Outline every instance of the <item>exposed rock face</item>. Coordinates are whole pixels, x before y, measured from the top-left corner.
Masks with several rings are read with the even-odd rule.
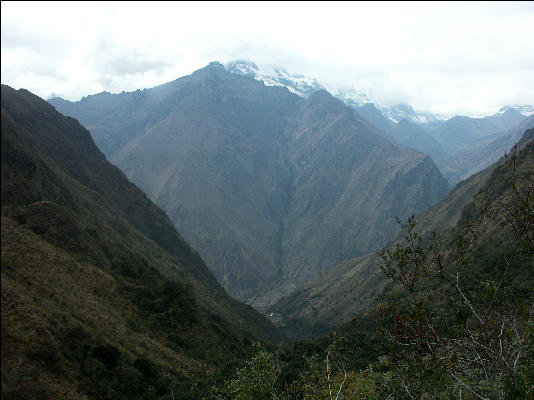
[[[337,263],[377,249],[386,244],[396,233],[395,215],[403,217],[423,210],[446,195],[449,186],[429,156],[393,144],[368,124],[358,118],[353,110],[323,90],[316,91],[307,98],[299,97],[283,87],[269,87],[249,77],[230,73],[216,62],[191,75],[152,89],[115,95],[105,93],[86,97],[76,104],[56,99],[51,101],[60,111],[78,118],[91,131],[96,142],[110,158],[166,212],[187,241],[197,249],[217,278],[231,294],[260,308],[267,306],[302,283],[326,271]]]

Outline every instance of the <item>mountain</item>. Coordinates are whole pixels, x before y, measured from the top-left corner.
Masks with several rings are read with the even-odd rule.
[[[375,302],[388,283],[379,266],[384,262],[375,252],[344,262],[318,277],[303,285],[288,296],[282,298],[270,308],[273,320],[289,337],[304,337],[326,333],[349,321],[358,313]],[[473,198],[485,187],[496,186],[494,173],[496,169],[502,168],[505,160],[502,158],[490,166],[456,185],[454,189],[441,201],[427,210],[417,217],[417,231],[426,240],[430,240],[433,232],[443,232],[462,223],[461,219],[466,209],[473,208]],[[523,131],[519,149],[523,149],[530,142],[530,149],[524,150],[524,154],[532,159],[532,137],[534,130]],[[400,241],[400,236],[388,248]]]
[[[417,124],[407,119],[402,119],[395,125],[392,136],[400,142],[403,145],[417,150],[429,155],[437,162],[437,161],[447,157],[447,154],[440,143],[431,135]]]
[[[268,86],[276,86],[285,87],[291,92],[303,97],[308,96],[315,92],[325,88],[313,78],[309,78],[299,74],[292,74],[281,68],[274,68],[270,71],[261,70],[255,63],[248,61],[238,60],[225,64],[225,67],[229,72],[242,75],[247,76],[262,82]]]
[[[225,398],[235,398],[257,388],[278,398],[316,398],[331,392],[342,398],[360,399],[415,398],[449,399],[463,397],[486,399],[511,398],[530,399],[534,382],[530,367],[534,356],[532,344],[532,312],[534,305],[534,214],[534,128],[526,132],[504,161],[494,165],[481,189],[454,215],[460,215],[450,227],[428,240],[419,240],[416,231],[429,231],[424,221],[403,223],[405,239],[392,248],[381,253],[383,271],[391,280],[368,308],[353,315],[351,320],[328,335],[294,342],[273,354],[263,353],[238,372],[238,377],[226,383],[218,392]],[[352,306],[350,297],[341,299],[334,297],[328,300],[341,312]],[[300,332],[309,334],[318,325],[309,325]],[[362,295],[356,290],[352,298]]]
[[[377,128],[391,135],[391,140],[398,144],[398,140],[392,138],[397,124],[386,117],[384,115],[375,105],[374,103],[367,103],[362,105],[350,105],[356,110],[356,114],[361,118],[369,122]]]
[[[212,63],[191,75],[152,89],[115,95],[103,93],[72,103],[56,99],[50,100],[60,111],[78,118],[92,133],[96,142],[118,166],[158,204],[162,207],[185,238],[201,255],[220,282],[234,296],[263,309],[295,287],[342,261],[378,248],[388,242],[397,230],[393,217],[421,211],[443,197],[449,188],[430,157],[393,144],[366,122],[359,119],[353,110],[322,89],[305,97],[297,96],[284,87],[270,86],[244,75],[231,73],[218,63]]]
[[[395,105],[387,107],[380,107],[380,111],[389,119],[394,122],[398,122],[403,120],[407,120],[416,123],[428,123],[440,121],[441,120],[431,113],[417,112],[409,105],[404,103],[400,103]]]
[[[307,77],[300,74],[292,74],[281,68],[271,68],[263,69],[253,62],[244,60],[237,60],[225,64],[225,68],[232,73],[248,76],[263,82],[268,86],[281,86],[300,96],[306,97],[317,91],[326,88],[314,78]],[[437,117],[429,113],[416,112],[410,105],[402,103],[388,107],[384,107],[379,105],[366,93],[358,91],[353,88],[339,89],[333,95],[338,98],[351,107],[357,109],[371,104],[378,109],[381,114],[391,122],[396,123],[403,119],[418,123],[425,123],[437,121]],[[528,110],[527,106],[523,106],[522,110]]]
[[[409,105],[403,103],[386,107],[380,105],[366,94],[352,89],[336,91],[335,96],[354,109],[360,118],[369,122],[375,127],[384,132],[386,137],[394,143],[406,146],[431,156],[451,185],[453,185],[490,165],[508,148],[518,139],[507,132],[514,128],[523,132],[528,126],[519,127],[524,118],[534,114],[534,108],[530,105],[520,105],[504,106],[493,116],[478,118],[456,116],[447,120],[441,119],[430,113],[416,111]],[[287,73],[284,69],[264,70],[252,62],[234,61],[225,66],[230,72],[249,76],[266,84],[286,87],[291,91],[301,96],[308,96],[324,87],[314,79]]]
[[[48,103],[24,89],[18,91],[2,84],[1,98],[2,114],[1,122],[2,308],[2,396],[8,398],[140,398],[151,391],[159,397],[185,391],[189,396],[219,369],[246,356],[252,340],[274,343],[281,340],[281,335],[269,321],[251,308],[231,298],[217,282],[200,257],[179,235],[165,214],[157,207],[116,167],[109,163],[94,143],[88,131],[72,118],[61,115]]]
[[[534,127],[534,115],[524,119],[515,126],[503,132],[499,132],[488,137],[484,137],[476,141],[474,145],[462,149],[457,151],[451,156],[444,158],[435,158],[437,164],[444,175],[450,182],[455,183],[460,181],[488,166],[500,157],[520,139],[523,132],[528,129]]]
[[[509,106],[504,106],[499,110],[500,114],[505,112],[509,109],[511,109],[519,111],[522,115],[527,116],[532,116],[534,113],[534,106],[530,105],[507,105]]]
[[[480,118],[457,116],[447,120],[440,120],[429,118],[419,118],[414,113],[410,114],[411,107],[407,106],[399,109],[406,110],[407,119],[401,114],[396,114],[394,118],[390,112],[374,104],[352,105],[357,114],[388,134],[390,139],[395,142],[422,152],[431,156],[448,182],[453,185],[488,166],[495,161],[518,140],[523,131],[533,126],[531,116],[527,118],[529,106],[503,107],[496,115]]]
[[[490,116],[481,118],[473,118],[462,116],[457,116],[437,124],[427,130],[438,140],[446,152],[453,154],[458,151],[473,145],[480,139],[487,138],[491,136],[507,130],[513,127],[523,121],[525,117],[522,113],[514,109],[506,109],[506,111]]]

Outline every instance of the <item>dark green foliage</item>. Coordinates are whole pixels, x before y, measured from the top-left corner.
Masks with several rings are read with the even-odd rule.
[[[120,352],[115,346],[108,344],[104,346],[99,346],[93,349],[92,354],[93,356],[105,365],[107,369],[111,371],[116,367],[119,361]]]
[[[172,282],[166,281],[161,284],[143,286],[134,288],[132,296],[133,302],[138,305],[140,309],[146,312],[149,319],[156,327],[169,331],[176,330],[183,330],[191,327],[194,323],[198,321],[198,306],[192,292],[191,287]]]
[[[59,397],[49,389],[48,385],[36,380],[32,377],[26,375],[23,377],[17,378],[3,386],[1,395],[2,400],[45,400],[51,399],[64,400]]]
[[[147,382],[152,383],[156,381],[158,377],[157,368],[153,363],[146,359],[136,359],[133,365],[142,375],[143,379]]]
[[[384,261],[383,270],[398,284],[408,290],[409,296],[393,304],[383,313],[382,331],[393,347],[388,354],[391,367],[409,395],[434,397],[441,393],[457,396],[462,390],[478,398],[526,398],[528,389],[534,384],[529,368],[533,354],[532,310],[534,298],[532,274],[532,244],[530,240],[534,230],[532,215],[534,211],[534,181],[532,177],[532,142],[523,153],[522,165],[517,159],[495,171],[492,182],[478,198],[480,207],[471,206],[462,217],[464,221],[455,231],[433,239],[429,245],[423,246],[411,220],[402,226],[407,235],[405,245],[381,252]],[[430,300],[430,280],[442,282],[433,288],[435,292],[449,295],[438,302]]]
[[[149,266],[146,260],[142,257],[131,254],[127,257],[116,257],[112,259],[111,265],[112,269],[118,270],[121,274],[132,279],[145,278],[149,276]],[[153,275],[160,275],[155,269],[151,271]]]

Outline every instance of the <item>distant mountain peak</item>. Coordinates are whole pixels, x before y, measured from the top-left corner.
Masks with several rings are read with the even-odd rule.
[[[301,74],[289,73],[285,68],[261,68],[254,62],[250,60],[237,60],[226,63],[224,66],[229,72],[250,77],[262,82],[267,86],[280,86],[285,87],[293,93],[303,97],[307,97],[320,90],[326,90],[325,87],[314,78],[307,77]],[[351,87],[347,87],[339,90],[332,95],[341,100],[346,104],[354,108],[358,108],[370,103],[374,103],[376,108],[388,119],[396,123],[402,119],[405,118],[417,123],[423,123],[435,121],[439,118],[429,113],[423,113],[415,111],[409,104],[402,103],[389,107],[382,107],[375,102],[370,95],[361,91]]]
[[[347,105],[352,106],[357,106],[355,107],[366,105],[364,104],[369,104],[374,103],[372,99],[368,94],[358,91],[353,88],[349,88],[347,89],[342,89],[336,92],[336,96],[344,101]]]
[[[208,64],[208,67],[223,67],[223,64],[217,61],[213,61]]]
[[[509,105],[501,107],[501,108],[498,113],[502,114],[506,112],[515,111],[521,112],[520,113],[525,116],[529,116],[534,114],[534,106],[530,105]]]
[[[412,106],[405,103],[401,103],[387,107],[382,107],[377,104],[377,107],[387,118],[396,123],[404,119],[410,120],[410,121],[418,123],[426,123],[435,121],[441,119],[434,115],[429,113],[415,111]]]
[[[302,97],[306,97],[324,87],[318,83],[316,79],[307,77],[303,75],[290,73],[284,68],[259,68],[257,64],[248,60],[236,60],[225,64],[225,67],[229,72],[250,77],[262,82],[267,86],[279,86],[286,87],[289,91]]]

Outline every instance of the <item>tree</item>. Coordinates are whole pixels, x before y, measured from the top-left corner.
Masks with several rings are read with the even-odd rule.
[[[393,249],[384,249],[379,253],[383,260],[382,269],[385,275],[409,292],[408,298],[403,303],[382,311],[382,332],[392,345],[389,357],[389,366],[406,398],[454,398],[501,399],[523,399],[534,397],[534,299],[532,278],[534,274],[534,182],[532,168],[521,168],[515,152],[509,163],[496,172],[501,175],[494,187],[490,187],[478,198],[479,202],[472,222],[465,223],[462,230],[454,237],[434,234],[430,243],[426,244],[417,232],[415,219],[411,217],[401,225],[405,240],[395,245]],[[518,282],[517,273],[524,281]]]

